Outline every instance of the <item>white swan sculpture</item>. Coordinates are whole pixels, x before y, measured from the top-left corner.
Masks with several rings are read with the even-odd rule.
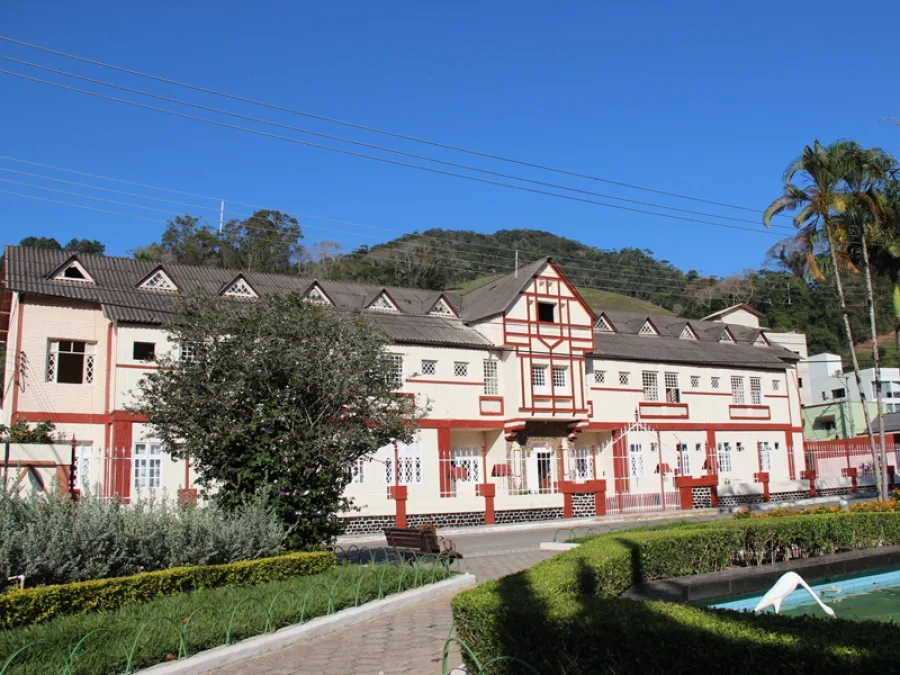
[[[795,572],[788,572],[781,576],[775,584],[763,597],[754,609],[754,612],[759,612],[770,606],[774,608],[776,614],[780,613],[781,606],[784,600],[799,586],[804,587],[826,614],[833,618],[837,618],[835,611],[823,603],[819,597],[805,581]]]

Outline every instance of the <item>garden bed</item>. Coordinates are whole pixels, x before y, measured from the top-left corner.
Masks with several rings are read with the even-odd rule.
[[[497,657],[514,657],[528,663],[542,675],[561,674],[668,672],[672,673],[721,672],[738,673],[859,672],[865,668],[890,672],[895,666],[896,627],[887,625],[734,613],[671,603],[637,601],[619,597],[635,584],[660,579],[723,570],[739,561],[747,565],[761,565],[791,557],[806,557],[900,544],[900,513],[843,513],[774,518],[731,520],[662,529],[602,535],[523,572],[483,584],[453,599],[454,620],[465,658],[471,671]],[[491,674],[529,672],[509,659],[492,664]]]
[[[7,675],[26,673],[30,675],[106,675],[131,672],[136,669],[189,656],[219,645],[228,644],[259,634],[366,603],[379,598],[440,580],[450,575],[450,568],[418,561],[411,564],[342,565],[320,574],[249,586],[199,590],[161,598],[142,604],[128,605],[116,610],[60,617],[36,626],[0,631],[0,674]]]

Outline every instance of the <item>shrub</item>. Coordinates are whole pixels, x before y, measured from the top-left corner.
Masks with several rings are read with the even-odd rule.
[[[814,555],[900,543],[900,513],[843,513],[776,519],[718,521],[681,529],[606,534],[520,573],[483,584],[454,598],[452,606],[458,634],[483,664],[498,656],[516,657],[532,665],[541,674],[730,672],[735,673],[858,672],[864,667],[894,668],[893,637],[896,629],[886,624],[833,622],[806,617],[790,618],[768,614],[759,616],[666,603],[639,602],[617,597],[637,582],[722,570],[735,562],[752,565],[797,556]],[[490,673],[521,673],[511,661],[495,662]]]
[[[22,497],[0,491],[0,578],[24,574],[28,585],[57,584],[131,575],[139,572],[183,566],[216,564],[275,555],[284,551],[288,532],[264,498],[247,501],[233,511],[226,511],[213,504],[206,506],[174,506],[163,500],[145,499],[126,506],[85,494],[77,504],[54,491]]]
[[[320,573],[331,569],[337,561],[331,552],[313,552],[309,553],[293,553],[277,557],[224,564],[177,568],[139,574],[132,576],[15,590],[0,596],[0,627],[5,629],[39,623],[61,615],[117,609],[130,604],[147,602],[155,598],[201,589],[251,585]]]

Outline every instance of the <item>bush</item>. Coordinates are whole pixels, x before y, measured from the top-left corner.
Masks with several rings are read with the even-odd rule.
[[[175,506],[160,500],[140,500],[130,505],[122,505],[85,494],[78,504],[52,490],[50,494],[33,494],[27,497],[7,494],[0,490],[0,579],[24,573],[27,585],[58,584],[131,575],[146,571],[193,565],[208,565],[272,556],[284,551],[288,533],[264,498],[246,501],[234,511],[225,511],[217,506]]]
[[[900,513],[846,513],[809,517],[720,521],[675,529],[603,535],[521,573],[483,584],[454,598],[452,606],[458,634],[483,664],[498,656],[513,656],[530,664],[542,674],[727,672],[736,673],[859,672],[863,667],[890,671],[894,666],[893,638],[897,629],[887,624],[833,622],[807,617],[791,618],[766,614],[757,616],[669,603],[639,602],[617,597],[637,582],[716,571],[734,564],[757,564],[799,556],[816,555],[900,543]],[[508,660],[493,664],[491,673],[525,673]]]
[[[117,609],[130,604],[147,602],[155,598],[201,589],[251,585],[320,573],[331,569],[337,561],[331,552],[309,553],[294,553],[272,558],[215,565],[176,568],[124,577],[11,591],[0,597],[0,628],[26,626],[46,621],[60,615]]]

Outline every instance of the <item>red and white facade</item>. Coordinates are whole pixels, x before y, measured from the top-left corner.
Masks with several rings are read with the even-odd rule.
[[[700,328],[680,329],[680,336],[666,335],[653,316],[628,332],[613,314],[588,307],[552,260],[530,266],[498,312],[466,321],[467,296],[445,295],[435,311],[482,337],[479,345],[464,346],[399,341],[390,347],[405,392],[431,407],[413,444],[387,447],[353,467],[348,493],[359,509],[347,516],[348,532],[371,532],[398,521],[413,525],[432,520],[440,526],[469,525],[677,508],[762,500],[776,493],[808,493],[795,362],[772,357],[767,340],[728,345],[726,335],[714,343],[719,355],[733,347],[734,359],[669,358],[673,344],[704,353]],[[148,424],[127,412],[141,378],[155,366],[146,358],[175,348],[160,325],[112,319],[101,301],[79,300],[54,294],[53,284],[88,283],[48,278],[27,288],[8,278],[8,337],[0,423],[53,421],[58,431],[78,443],[80,485],[99,485],[106,494],[127,498],[164,489],[171,495],[192,487],[193,473],[184,463],[170,460]],[[401,312],[390,288],[373,298],[372,313]],[[330,305],[327,283],[313,282],[317,291],[309,298]],[[616,339],[630,345],[621,355],[612,352]],[[252,291],[255,279],[244,275]]]

